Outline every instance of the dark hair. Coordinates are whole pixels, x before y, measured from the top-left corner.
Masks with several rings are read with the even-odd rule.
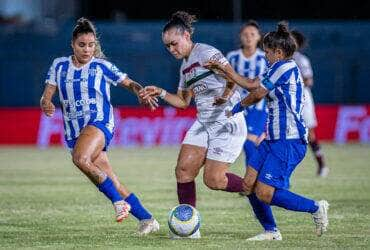
[[[163,29],[163,33],[174,27],[178,29],[182,33],[185,31],[187,31],[192,35],[194,31],[194,27],[191,25],[198,20],[195,15],[192,15],[184,11],[178,11],[172,14],[170,19],[165,25]]]
[[[102,58],[106,58],[101,48],[100,42],[97,35],[96,29],[93,23],[89,20],[86,18],[82,17],[78,19],[76,24],[73,30],[72,35],[72,41],[75,41],[78,37],[80,34],[84,34],[93,33],[96,39],[96,44],[94,54],[95,57]]]
[[[293,36],[297,44],[299,50],[300,49],[301,49],[307,45],[307,41],[306,37],[302,33],[297,30],[292,30],[291,33]]]
[[[252,19],[249,20],[245,23],[244,23],[240,29],[239,34],[241,34],[244,30],[246,28],[251,26],[256,28],[260,36],[262,36],[259,24],[258,23],[258,22]],[[257,43],[257,47],[261,48],[262,44],[261,38]],[[239,46],[242,48],[243,48],[243,45]]]
[[[249,20],[247,21],[249,22],[244,23],[241,28],[239,33],[241,33],[245,28],[250,26],[255,27],[260,33],[260,27],[258,23],[257,22],[257,21],[251,19]]]
[[[267,48],[274,49],[281,49],[284,53],[286,57],[291,57],[296,50],[297,49],[297,45],[292,35],[289,31],[288,27],[288,23],[284,21],[278,23],[277,30],[275,31],[270,32],[265,35],[263,39],[263,46]]]

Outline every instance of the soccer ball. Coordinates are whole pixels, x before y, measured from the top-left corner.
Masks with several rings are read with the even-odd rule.
[[[172,209],[169,214],[168,223],[169,228],[171,232],[178,236],[183,237],[189,236],[196,232],[200,227],[201,219],[199,212],[193,207],[191,205],[185,204],[180,204]]]

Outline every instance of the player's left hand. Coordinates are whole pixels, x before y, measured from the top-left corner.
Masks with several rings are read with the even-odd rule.
[[[228,100],[228,98],[220,96],[219,97],[215,97],[214,100],[213,106],[218,106],[223,104],[227,102]]]

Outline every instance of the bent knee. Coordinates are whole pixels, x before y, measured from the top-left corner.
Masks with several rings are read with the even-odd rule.
[[[265,203],[270,204],[274,193],[274,189],[262,188],[257,186],[256,191],[256,195],[258,199]]]
[[[177,181],[182,182],[189,182],[194,180],[198,173],[198,171],[194,169],[191,168],[191,166],[184,164],[180,164],[182,165],[177,165],[175,171]]]
[[[72,160],[73,162],[77,167],[82,168],[87,167],[91,161],[90,157],[88,155],[84,154],[73,153]]]

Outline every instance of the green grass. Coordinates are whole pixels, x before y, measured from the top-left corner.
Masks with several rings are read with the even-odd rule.
[[[168,240],[166,222],[168,211],[177,204],[176,185],[174,174],[178,148],[130,149],[110,149],[109,154],[112,165],[125,184],[140,197],[143,203],[151,210],[162,226],[160,232],[144,238],[135,235],[137,223],[133,217],[119,224],[115,222],[111,203],[72,165],[68,151],[60,148],[55,148],[43,151],[33,148],[0,148],[0,248],[48,248],[57,249],[82,248],[179,249],[216,249],[281,248],[370,248],[370,147],[358,145],[337,146],[333,145],[324,145],[327,161],[331,168],[330,176],[325,180],[315,177],[315,166],[310,152],[296,171],[291,182],[293,191],[317,199],[326,198],[331,204],[329,212],[330,223],[328,233],[319,238],[314,235],[314,226],[309,214],[291,212],[274,207],[274,213],[283,236],[283,242],[245,242],[246,238],[260,232],[261,228],[253,217],[249,204],[236,194],[207,190],[199,176],[197,180],[198,194],[198,209],[202,215],[201,240]],[[243,160],[241,156],[231,170],[242,175],[243,169]]]

